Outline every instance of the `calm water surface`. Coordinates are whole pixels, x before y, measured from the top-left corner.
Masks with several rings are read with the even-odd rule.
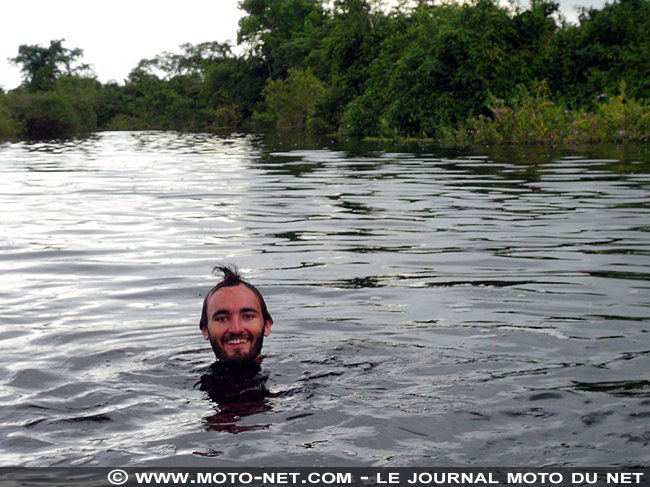
[[[455,153],[374,147],[286,145],[254,137],[143,132],[99,134],[81,141],[0,144],[1,261],[0,356],[0,465],[440,466],[444,465],[581,466],[650,465],[650,155],[647,148]],[[276,323],[265,345],[262,370],[248,377],[251,394],[218,393],[200,385],[214,357],[197,329],[202,297],[214,281],[212,266],[228,262],[237,264],[264,293]]]

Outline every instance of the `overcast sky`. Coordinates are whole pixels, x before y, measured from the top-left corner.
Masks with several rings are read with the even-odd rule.
[[[64,47],[81,48],[84,52],[83,61],[91,65],[101,82],[115,80],[121,83],[142,58],[150,58],[164,51],[178,52],[179,45],[188,42],[194,44],[206,41],[236,41],[238,22],[243,13],[237,9],[238,0],[185,0],[181,1],[159,0],[113,0],[106,2],[86,0],[10,0],[2,4],[2,26],[0,30],[0,86],[6,90],[14,88],[21,83],[20,70],[8,62],[7,58],[16,56],[19,45],[23,44],[48,46],[51,39],[65,39]],[[605,0],[560,0],[563,13],[570,21],[576,18],[574,5],[601,7]]]

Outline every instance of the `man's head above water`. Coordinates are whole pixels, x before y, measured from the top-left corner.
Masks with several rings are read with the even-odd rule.
[[[217,266],[214,270],[223,272],[223,279],[219,282],[209,291],[204,299],[200,323],[200,328],[205,339],[210,341],[213,350],[217,358],[222,362],[232,364],[245,364],[258,362],[264,339],[269,334],[273,321],[268,311],[263,297],[256,287],[244,280],[235,266]]]

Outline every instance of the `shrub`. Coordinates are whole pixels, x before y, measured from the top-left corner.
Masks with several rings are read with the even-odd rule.
[[[322,82],[315,77],[311,71],[294,68],[289,70],[289,74],[286,80],[269,80],[263,91],[264,98],[269,119],[274,121],[278,129],[298,129],[305,130],[314,114],[318,102],[325,95],[325,88]]]
[[[53,90],[44,92],[28,92],[14,91],[6,96],[6,108],[20,128],[21,136],[33,139],[56,138],[70,137],[82,133],[86,133],[96,130],[97,91],[99,83],[92,79],[71,77],[57,79]]]
[[[7,104],[7,98],[4,93],[0,92],[0,140],[9,140],[19,138],[22,134],[22,127],[14,117],[11,112]]]
[[[207,117],[211,122],[211,126],[212,130],[216,130],[226,128],[232,128],[239,127],[242,122],[243,117],[238,105],[234,104],[229,104],[208,110]]]
[[[462,123],[458,128],[442,130],[438,141],[444,146],[550,144],[550,145],[634,141],[650,141],[650,106],[627,97],[625,82],[619,84],[621,93],[612,96],[600,95],[595,111],[568,110],[551,100],[546,84],[537,84],[530,90],[522,86],[518,87],[518,94],[510,107],[501,99],[492,98],[490,108],[493,117],[480,116]]]
[[[53,92],[36,92],[38,93],[19,94],[9,97],[10,108],[14,115],[20,122],[23,127],[23,135],[28,138],[33,139],[63,138],[74,136],[82,125],[82,121],[69,98]]]
[[[107,123],[105,125],[104,129],[111,131],[118,131],[141,130],[148,128],[148,126],[146,122],[137,117],[125,114],[117,114]]]

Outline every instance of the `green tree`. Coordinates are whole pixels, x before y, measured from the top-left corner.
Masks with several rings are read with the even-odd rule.
[[[549,2],[537,1],[533,17],[514,20],[512,13],[493,0],[475,0],[467,4],[451,3],[437,5],[423,2],[411,12],[402,12],[394,21],[400,24],[400,28],[394,28],[382,43],[380,53],[370,66],[362,94],[349,103],[341,120],[341,132],[357,136],[371,135],[433,137],[443,128],[453,126],[486,110],[489,96],[508,97],[519,83],[528,83],[543,75],[546,63],[531,63],[529,58],[538,52],[541,57],[549,49],[539,49],[553,32],[548,20],[557,6]]]
[[[88,64],[79,64],[78,60],[83,56],[83,50],[78,48],[70,49],[63,47],[64,39],[50,41],[49,47],[44,47],[37,45],[20,45],[18,51],[18,56],[8,59],[14,64],[20,66],[23,78],[23,86],[28,92],[45,91],[52,89],[56,80],[62,76],[68,76],[86,74],[91,73]]]
[[[151,59],[142,59],[134,69],[132,75],[139,72],[151,75],[156,75],[160,74],[166,79],[170,79],[177,76],[198,75],[203,76],[208,66],[219,60],[232,57],[232,49],[230,43],[227,42],[223,43],[215,41],[213,42],[205,42],[194,45],[190,43],[181,44],[181,53],[164,52]]]
[[[106,94],[106,100],[114,107],[121,106],[120,111],[112,110],[112,117],[106,125],[110,128],[128,129],[136,127],[154,129],[204,130],[227,125],[239,125],[243,117],[243,109],[239,106],[242,98],[246,98],[252,86],[257,85],[256,96],[260,100],[263,81],[258,83],[249,73],[240,58],[234,57],[229,43],[205,42],[196,45],[182,44],[180,53],[165,52],[150,59],[142,59],[131,72],[123,90],[111,88]],[[249,116],[252,111],[252,107],[247,107]]]
[[[317,108],[317,115],[333,127],[338,126],[342,112],[348,103],[363,92],[368,75],[369,67],[374,59],[380,54],[382,42],[394,28],[398,28],[398,22],[390,18],[380,9],[373,9],[371,4],[366,0],[336,0],[324,26],[324,35],[320,48],[312,52],[307,59],[307,64],[318,77],[326,82],[328,87],[323,99]]]
[[[251,117],[254,112],[262,110],[261,103],[263,99],[262,91],[266,82],[266,70],[263,62],[259,57],[253,56],[246,57],[229,57],[213,62],[207,67],[205,81],[202,86],[203,91],[201,95],[212,119],[211,127],[216,128],[238,126]]]
[[[289,68],[294,67],[300,67],[310,52],[318,47],[322,33],[322,25],[325,19],[325,12],[321,1],[317,0],[240,0],[239,7],[248,14],[239,20],[238,43],[247,43],[254,54],[264,60],[269,78],[275,79],[286,76]]]
[[[578,26],[568,26],[558,33],[558,48],[554,64],[559,68],[560,74],[552,85],[572,105],[594,108],[601,94],[616,92],[619,81],[626,81],[629,96],[645,99],[650,98],[650,10],[650,0],[621,0],[606,4],[601,9],[591,8],[582,10]]]

